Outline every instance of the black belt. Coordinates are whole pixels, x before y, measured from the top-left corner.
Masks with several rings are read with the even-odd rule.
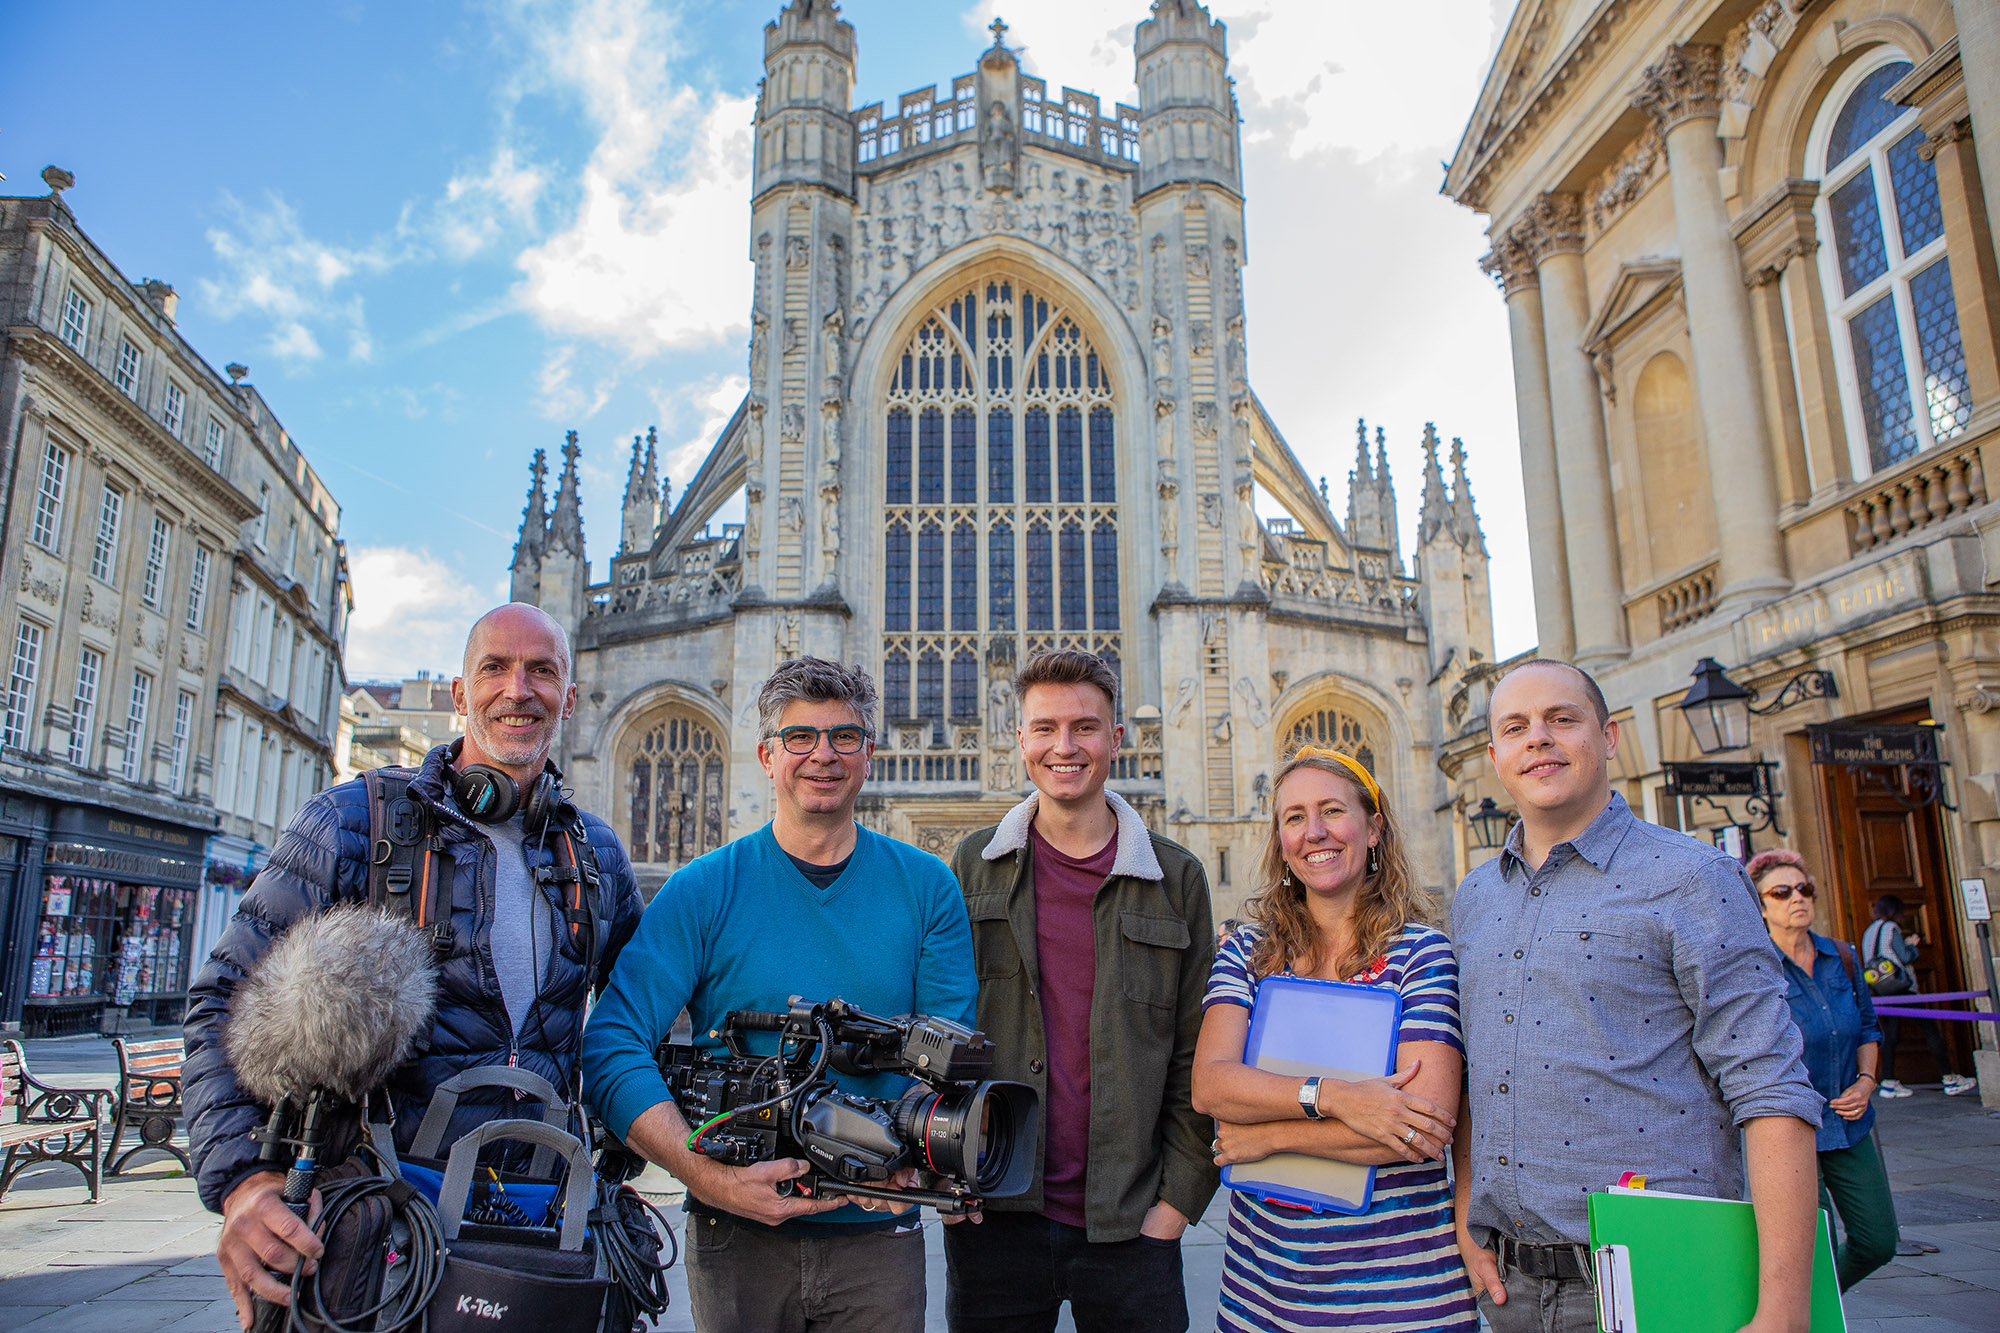
[[[1496,1253],[1503,1276],[1510,1269],[1529,1277],[1547,1280],[1592,1280],[1592,1273],[1582,1245],[1571,1243],[1540,1245],[1525,1244],[1505,1235],[1496,1236]]]

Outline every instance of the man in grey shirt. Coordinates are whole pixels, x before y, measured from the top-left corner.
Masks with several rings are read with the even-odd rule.
[[[1760,1281],[1754,1333],[1808,1329],[1817,1191],[1815,1133],[1824,1104],[1809,1083],[1778,957],[1740,864],[1696,839],[1640,820],[1611,788],[1608,769],[1620,736],[1594,680],[1566,662],[1530,661],[1503,676],[1491,697],[1489,758],[1521,817],[1502,853],[1465,878],[1453,904],[1468,1088],[1454,1149],[1459,1246],[1494,1333],[1593,1333],[1597,1327],[1587,1265],[1587,1197],[1634,1170],[1659,1190],[1740,1199],[1747,1181],[1757,1216]]]

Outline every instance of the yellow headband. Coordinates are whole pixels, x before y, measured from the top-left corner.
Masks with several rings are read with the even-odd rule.
[[[1350,756],[1332,749],[1308,745],[1299,747],[1292,756],[1293,760],[1312,758],[1330,760],[1341,765],[1352,773],[1372,800],[1378,812],[1382,810],[1383,804],[1381,790],[1375,778],[1356,760]]]

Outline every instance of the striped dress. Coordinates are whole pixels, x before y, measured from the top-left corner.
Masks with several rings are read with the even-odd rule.
[[[1342,1328],[1394,1333],[1475,1330],[1478,1318],[1454,1239],[1451,1190],[1443,1163],[1379,1165],[1369,1211],[1361,1215],[1315,1214],[1232,1190],[1217,1326],[1226,1333]],[[1442,1042],[1461,1052],[1456,958],[1444,934],[1413,922],[1375,965],[1353,979],[1398,988],[1403,1006],[1397,1040]],[[1246,925],[1218,951],[1203,1005],[1234,1004],[1253,1009],[1257,982],[1249,962],[1260,930]]]

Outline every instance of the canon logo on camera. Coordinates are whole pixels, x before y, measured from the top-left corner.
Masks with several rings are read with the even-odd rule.
[[[505,1305],[467,1295],[461,1295],[457,1303],[456,1312],[494,1320],[499,1320],[503,1318],[509,1307]]]

